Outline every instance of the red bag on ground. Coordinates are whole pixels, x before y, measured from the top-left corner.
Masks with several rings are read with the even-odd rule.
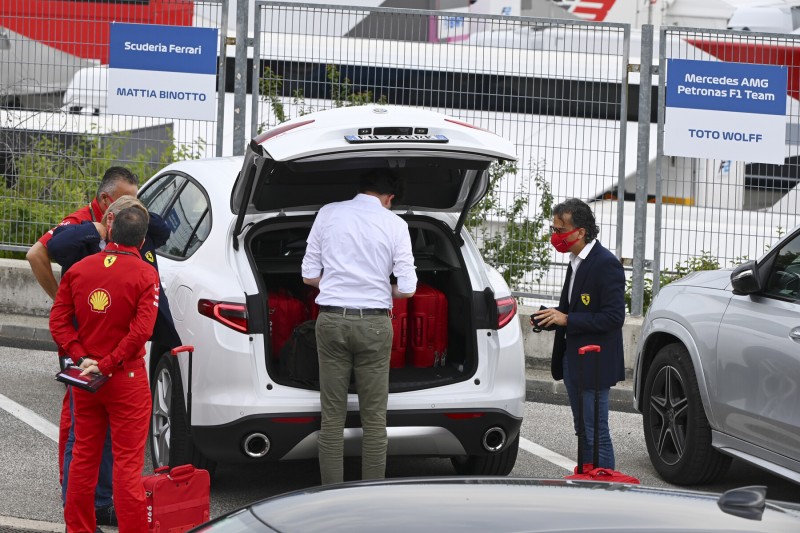
[[[154,474],[142,477],[146,498],[148,531],[155,533],[181,533],[209,521],[210,479],[208,472],[188,464],[175,467],[160,467]]]
[[[445,294],[434,287],[424,284],[419,284],[414,295],[409,302],[409,341],[408,362],[411,367],[433,367],[439,365],[444,365],[448,344],[448,304]]]
[[[408,349],[408,299],[393,299],[392,318],[393,337],[390,364],[390,368],[402,368],[406,366],[406,357]]]
[[[578,473],[579,469],[576,465],[573,475],[566,476],[565,479],[577,480],[596,481],[613,482],[631,484],[640,484],[640,481],[636,478],[615,470],[604,468],[594,468],[591,463],[583,464],[583,473]]]
[[[278,358],[281,349],[291,336],[294,328],[307,319],[308,311],[301,300],[293,296],[283,288],[276,291],[268,291],[269,321],[272,354],[272,358]]]
[[[595,393],[594,398],[594,430],[593,463],[581,464],[583,453],[583,444],[585,440],[585,426],[583,416],[583,402],[579,400],[578,405],[579,433],[578,438],[578,463],[572,475],[565,476],[565,479],[576,480],[614,482],[632,484],[640,484],[640,481],[636,478],[615,470],[604,468],[593,468],[599,461],[599,433],[597,429],[599,425],[599,397]],[[587,352],[600,352],[600,345],[587,345],[579,348],[579,376],[578,397],[581,398],[583,394],[583,370],[584,362],[583,358]],[[600,364],[595,364],[595,390],[599,389],[599,372]]]

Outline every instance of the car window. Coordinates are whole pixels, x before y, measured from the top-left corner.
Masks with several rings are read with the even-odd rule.
[[[159,178],[155,181],[151,183],[139,193],[139,198],[149,211],[162,215],[164,210],[176,191],[181,187],[186,180],[183,176],[171,174],[167,174]]]
[[[777,296],[783,298],[800,299],[800,234],[799,234],[784,244],[778,252],[768,280],[766,293],[773,296]]]
[[[182,258],[188,257],[193,254],[206,239],[210,231],[210,215],[208,201],[202,190],[194,183],[189,181],[176,200],[168,210],[164,217],[172,233],[166,244],[159,248],[160,252],[173,257]]]

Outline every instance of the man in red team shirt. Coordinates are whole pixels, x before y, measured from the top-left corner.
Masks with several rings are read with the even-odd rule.
[[[109,168],[104,174],[98,187],[95,197],[90,204],[66,216],[58,226],[80,224],[85,221],[100,222],[104,214],[113,201],[124,195],[136,196],[138,189],[138,177],[125,167],[115,166]],[[37,280],[47,295],[55,301],[58,284],[54,276],[47,247],[55,229],[51,229],[41,237],[27,252],[26,257]],[[104,462],[101,470],[95,504],[101,524],[116,525],[111,496],[111,454],[107,450],[104,454]],[[65,463],[69,465],[71,458],[71,449],[67,444],[70,436],[71,418],[70,394],[68,389],[63,400],[59,428],[58,456],[59,464],[59,480],[64,486],[67,482],[68,472],[64,472]],[[62,495],[67,493],[62,485]],[[59,351],[59,355],[62,359],[64,354]]]
[[[59,225],[79,224],[85,221],[100,222],[109,205],[121,196],[126,195],[136,196],[138,192],[138,177],[125,167],[110,167],[104,174],[97,191],[96,196],[90,204],[72,213],[64,218]],[[36,279],[51,299],[55,300],[58,284],[53,273],[47,249],[47,245],[53,234],[53,228],[43,235],[39,239],[26,253],[26,258]]]
[[[158,309],[159,281],[157,272],[140,258],[139,248],[144,241],[148,225],[148,215],[141,209],[130,207],[121,211],[109,222],[108,235],[110,242],[103,251],[87,257],[71,267],[63,277],[50,315],[50,329],[56,344],[84,370],[83,374],[94,373],[109,376],[108,380],[95,394],[73,387],[75,442],[64,513],[68,533],[92,533],[96,531],[94,495],[105,437],[110,425],[113,453],[113,494],[120,533],[141,533],[147,530],[145,496],[141,478],[151,405],[150,393],[144,359],[144,345],[152,333]]]

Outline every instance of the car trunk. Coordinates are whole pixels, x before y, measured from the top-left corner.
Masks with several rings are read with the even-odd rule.
[[[486,294],[473,292],[457,238],[450,227],[435,218],[405,213],[401,216],[408,224],[420,287],[426,285],[442,293],[447,302],[446,321],[446,344],[443,351],[438,350],[434,359],[422,361],[412,355],[412,341],[407,339],[408,350],[404,350],[401,343],[396,342],[390,372],[390,393],[428,388],[468,379],[475,373],[477,366],[477,327],[487,327],[491,320],[487,315]],[[313,292],[302,282],[301,267],[307,237],[313,223],[313,215],[298,215],[289,217],[283,216],[270,218],[248,231],[244,244],[260,285],[258,306],[263,310],[264,323],[256,328],[264,333],[264,361],[270,376],[277,383],[304,388],[318,390],[318,381],[295,381],[281,362],[281,347],[286,344],[286,331],[295,327],[299,321],[313,318]],[[409,336],[414,334],[410,316],[408,329],[398,327],[395,331],[402,331]]]

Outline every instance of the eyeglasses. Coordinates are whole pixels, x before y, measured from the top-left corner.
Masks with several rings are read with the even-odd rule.
[[[575,230],[577,228],[568,229],[570,228],[559,228],[552,226],[550,226],[550,233],[553,234],[561,234],[568,233]]]

